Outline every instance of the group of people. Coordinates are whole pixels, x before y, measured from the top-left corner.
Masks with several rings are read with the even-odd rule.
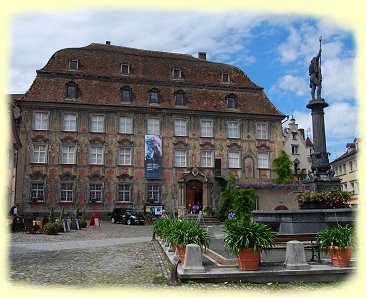
[[[202,208],[201,207],[200,203],[198,202],[196,202],[192,207],[189,203],[189,208],[191,213],[194,214],[199,214],[199,210],[200,212]]]

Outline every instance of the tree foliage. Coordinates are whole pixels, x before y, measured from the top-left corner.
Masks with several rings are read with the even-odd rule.
[[[276,172],[278,177],[275,181],[276,183],[281,184],[288,184],[293,183],[294,179],[294,175],[292,170],[293,166],[293,162],[290,160],[289,156],[286,152],[282,151],[281,155],[275,159],[274,159],[273,163],[276,169]]]

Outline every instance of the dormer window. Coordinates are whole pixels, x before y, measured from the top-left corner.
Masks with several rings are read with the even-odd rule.
[[[184,91],[180,90],[175,93],[175,105],[178,106],[184,106],[186,104],[185,101],[185,95]]]
[[[236,95],[232,94],[228,94],[230,95],[226,96],[227,103],[227,107],[229,108],[233,108],[233,109],[237,108],[237,104]]]
[[[149,103],[154,104],[159,104],[160,102],[160,92],[159,90],[154,88],[149,91]]]
[[[130,65],[128,64],[121,64],[121,74],[122,76],[126,76],[130,75]]]
[[[78,70],[79,68],[79,61],[77,60],[69,60],[69,70]]]
[[[131,94],[132,96],[131,88],[127,86],[123,86],[125,87],[121,88],[121,98],[122,102],[131,102],[132,98]]]
[[[172,75],[173,79],[181,79],[181,70],[178,68],[174,68],[172,71]]]
[[[77,95],[77,92],[78,88],[77,84],[73,82],[70,82],[66,84],[66,99],[76,99]]]
[[[230,78],[228,73],[227,72],[223,72],[221,76],[221,79],[223,83],[230,83]]]

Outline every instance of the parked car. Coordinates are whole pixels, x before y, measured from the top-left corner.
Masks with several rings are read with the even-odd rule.
[[[108,216],[111,216],[111,222],[113,223],[122,222],[120,223],[125,223],[129,225],[134,224],[139,224],[143,225],[146,221],[145,217],[133,209],[121,208],[116,208],[114,209],[113,209],[112,213],[108,213]]]

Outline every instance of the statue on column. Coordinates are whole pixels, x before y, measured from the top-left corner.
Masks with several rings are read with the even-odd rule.
[[[312,100],[315,100],[315,91],[317,88],[317,99],[320,100],[321,98],[321,85],[322,79],[320,63],[321,52],[321,48],[317,56],[312,58],[309,68],[310,84]]]

